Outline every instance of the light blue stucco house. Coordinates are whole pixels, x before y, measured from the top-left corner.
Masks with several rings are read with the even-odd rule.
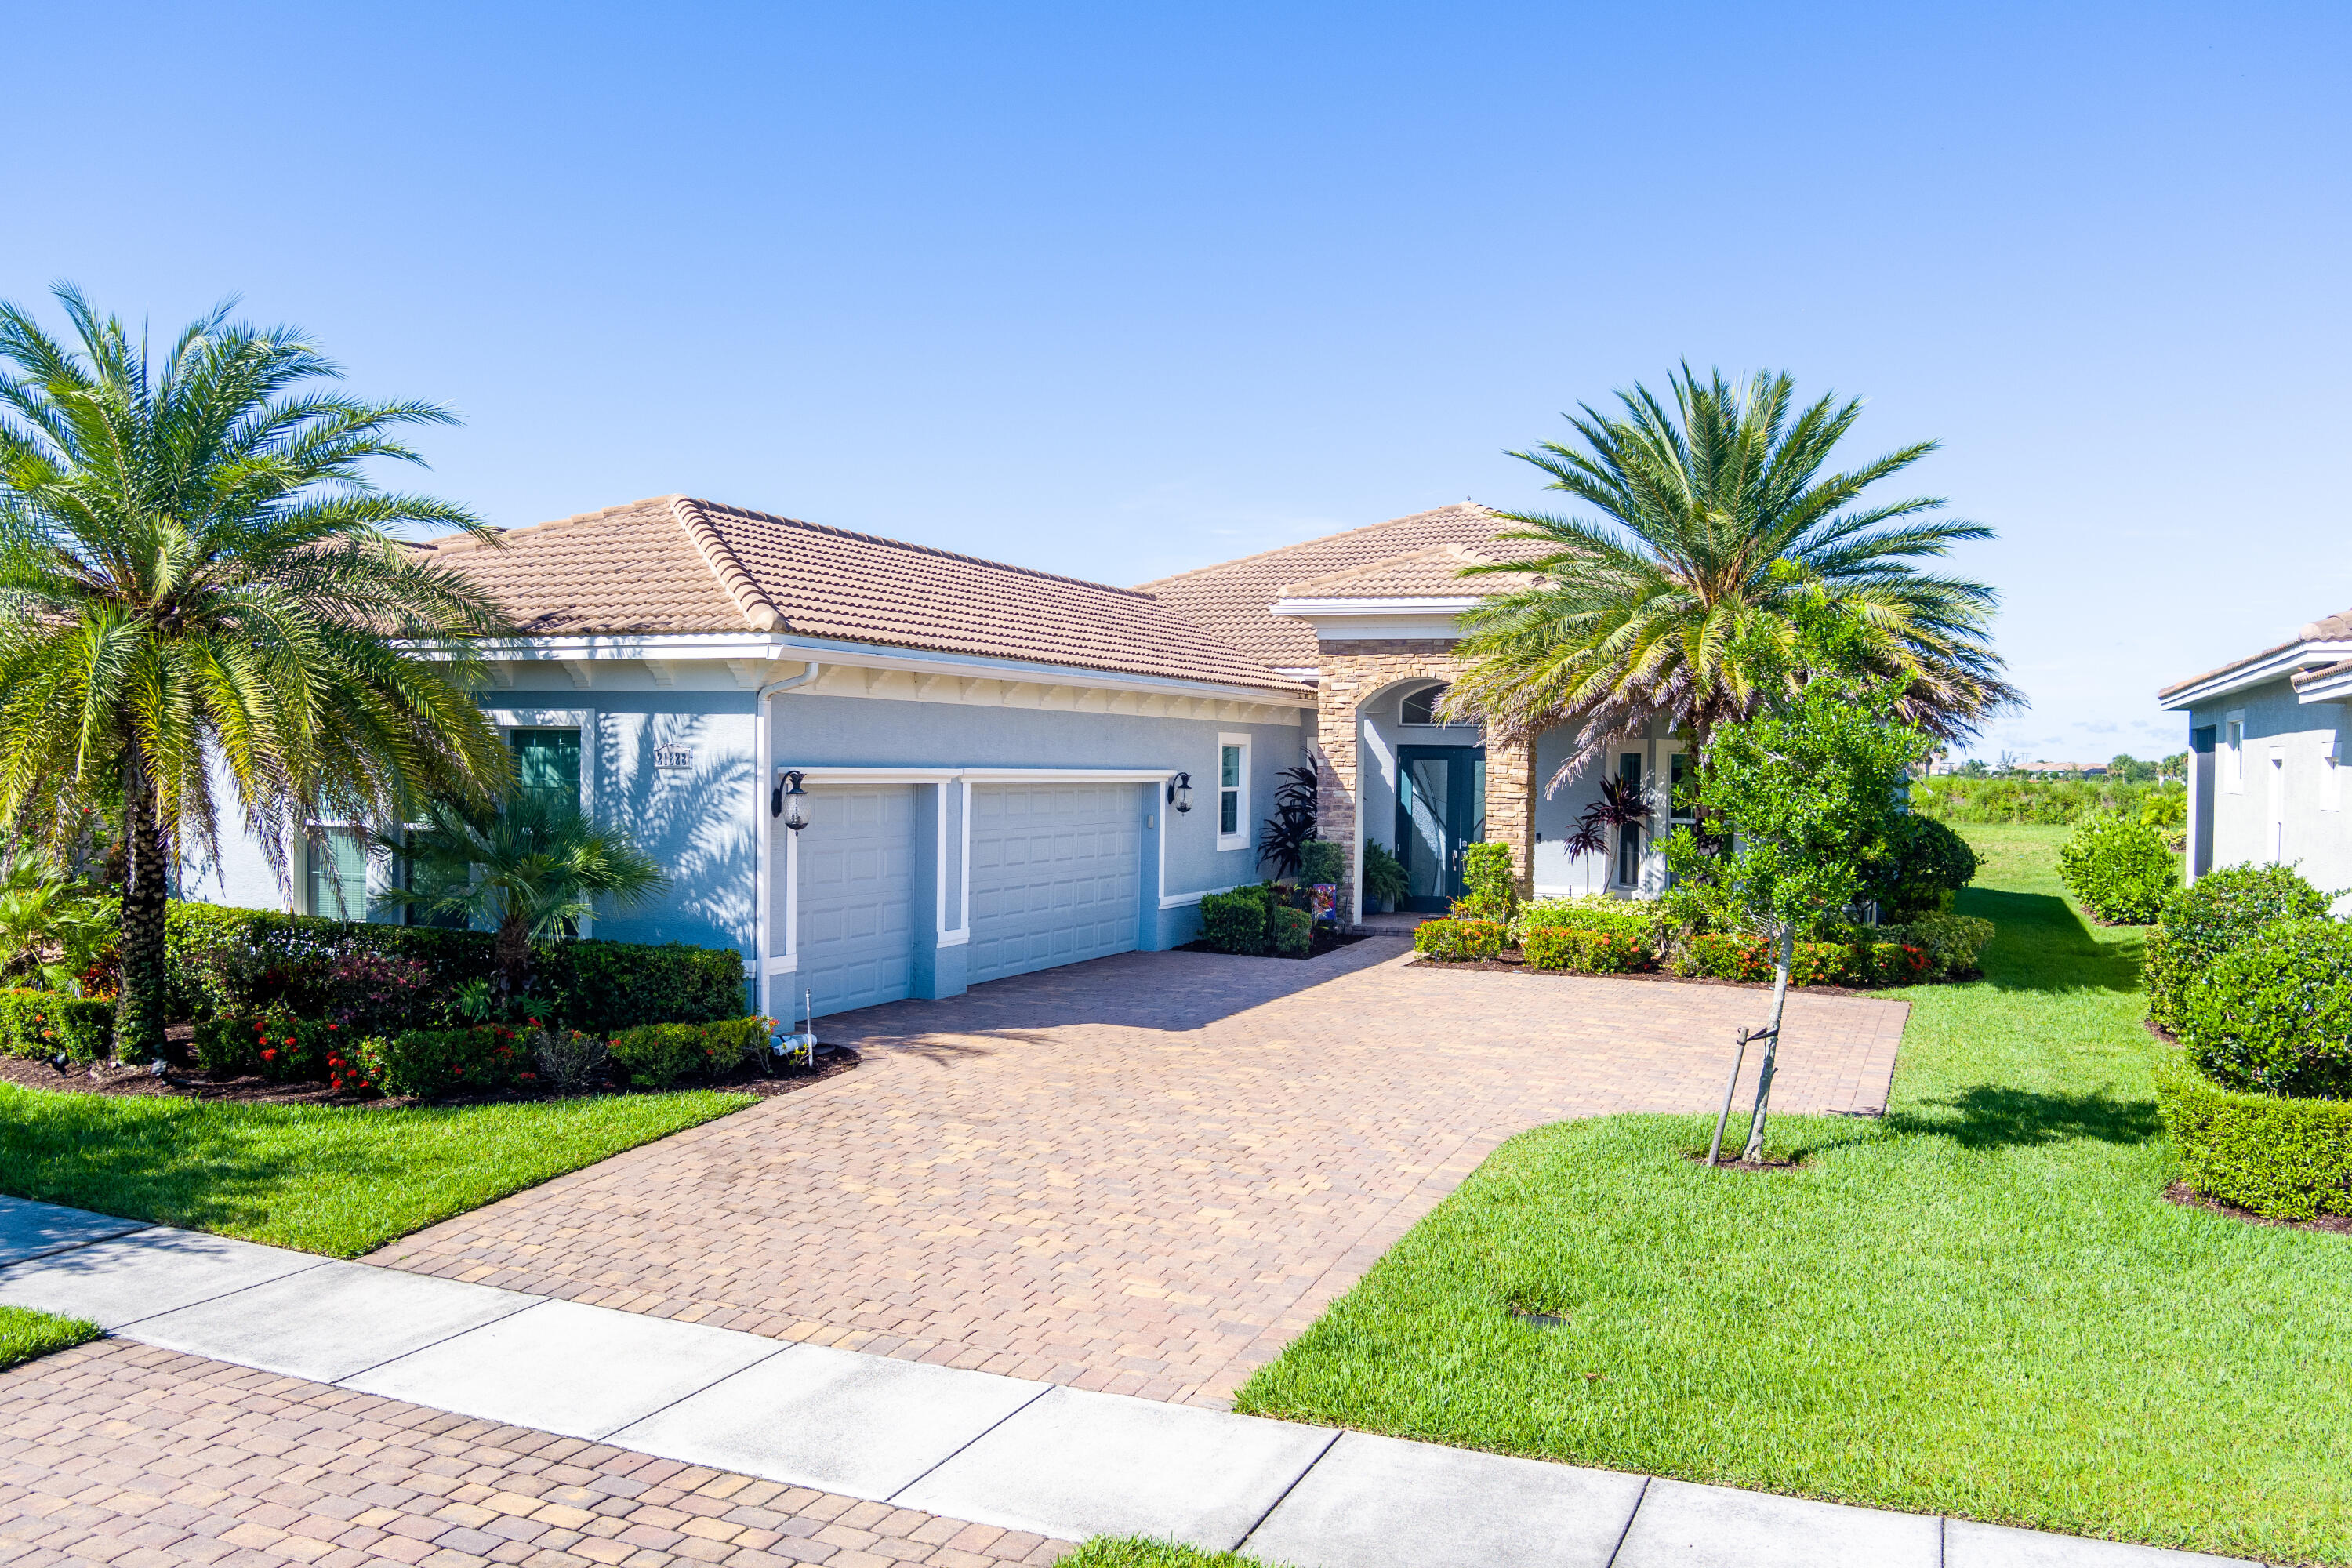
[[[2271,862],[2296,864],[2306,879],[2325,892],[2352,889],[2352,814],[2345,801],[2348,704],[2352,706],[2352,610],[2307,624],[2294,639],[2163,689],[2159,702],[2188,718],[2189,746],[2187,874],[2189,879],[2221,866]]]
[[[1316,695],[1307,681],[1268,668],[1140,593],[673,496],[510,531],[495,550],[463,537],[424,547],[490,588],[526,636],[488,651],[495,683],[479,699],[511,741],[526,785],[574,791],[591,815],[626,824],[673,874],[658,903],[601,914],[591,935],[737,947],[761,1005],[781,1017],[810,1002],[818,1016],[908,996],[947,997],[980,982],[1124,951],[1177,946],[1196,935],[1201,896],[1259,879],[1255,838],[1281,769],[1307,761]],[[388,871],[362,854],[354,826],[325,823],[290,850],[296,912],[356,915]],[[262,908],[289,900],[249,842],[192,878],[186,892]],[[372,919],[405,918],[377,902]]]

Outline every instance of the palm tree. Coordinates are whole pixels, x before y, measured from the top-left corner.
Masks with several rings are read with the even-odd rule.
[[[1758,374],[1742,392],[1716,374],[1703,384],[1685,364],[1672,380],[1673,410],[1641,384],[1621,395],[1622,418],[1591,409],[1569,417],[1583,447],[1546,443],[1519,457],[1599,512],[1599,519],[1503,511],[1501,540],[1529,542],[1519,559],[1465,570],[1527,574],[1531,578],[1469,611],[1458,653],[1467,665],[1442,702],[1454,717],[1483,722],[1496,740],[1520,742],[1555,726],[1574,725],[1580,739],[1546,786],[1555,790],[1656,712],[1670,715],[1701,758],[1717,726],[1758,711],[1767,685],[1801,685],[1807,675],[1796,608],[1825,598],[1855,628],[1843,655],[1861,667],[1837,673],[1909,679],[1903,715],[1944,740],[1969,735],[1981,718],[2017,699],[1987,640],[1996,595],[1983,584],[1921,570],[1915,563],[1992,534],[1981,524],[1930,517],[1944,502],[1925,497],[1862,504],[1862,492],[1936,449],[1934,441],[1910,445],[1850,470],[1823,472],[1861,407],[1827,395],[1798,412],[1790,376]]]
[[[225,809],[257,840],[290,900],[289,847],[312,822],[390,820],[403,802],[434,791],[487,799],[512,770],[494,727],[464,690],[480,672],[470,643],[506,629],[496,605],[464,578],[404,546],[393,531],[414,524],[488,532],[460,508],[373,488],[363,470],[370,459],[420,461],[399,430],[451,417],[433,405],[359,401],[319,387],[340,371],[296,331],[229,323],[227,303],[187,327],[156,367],[143,341],[64,286],[56,290],[78,342],[61,343],[18,306],[0,303],[0,813],[16,839],[58,845],[87,826],[86,802],[103,799],[124,860],[118,1040],[127,1053],[154,1053],[163,1043],[164,906],[183,860],[215,858]]]
[[[517,790],[501,808],[471,808],[446,800],[427,804],[419,826],[377,837],[377,848],[408,864],[410,890],[391,893],[388,900],[488,926],[495,931],[500,999],[511,1004],[528,992],[532,940],[567,932],[572,922],[593,915],[595,899],[604,895],[624,903],[640,902],[667,886],[668,875],[622,830],[598,827],[567,799],[533,790]]]

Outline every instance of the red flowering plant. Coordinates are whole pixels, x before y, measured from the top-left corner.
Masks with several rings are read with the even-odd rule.
[[[403,1031],[395,1035],[373,1037],[358,1043],[351,1061],[365,1085],[387,1094],[425,1099],[495,1094],[531,1086],[537,1078],[530,1046],[538,1031],[502,1025],[484,1025],[462,1029]]]

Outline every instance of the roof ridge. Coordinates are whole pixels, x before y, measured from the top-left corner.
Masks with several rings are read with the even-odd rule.
[[[684,529],[715,577],[756,631],[772,632],[789,628],[787,617],[762,591],[701,510],[704,502],[678,494],[668,498],[670,512]]]
[[[1153,597],[1143,590],[1063,574],[906,541],[845,529],[720,503],[697,500],[692,504],[743,518],[784,524],[842,538],[1021,574],[1047,581],[1064,583],[1143,599]]]
[[[1439,513],[1472,508],[1494,516],[1494,510],[1470,500],[1423,510],[1302,541],[1155,579],[1137,585],[1137,591],[1148,591],[1191,577],[1225,570],[1290,551],[1332,542],[1435,516]]]
[[[1402,563],[1439,557],[1471,564],[1503,564],[1458,542],[1451,542],[1360,563],[1280,585],[1278,595],[1285,597],[1294,596],[1302,589],[1333,585],[1390,571]]]

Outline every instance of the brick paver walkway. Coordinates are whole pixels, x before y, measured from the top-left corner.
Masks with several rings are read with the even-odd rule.
[[[961,1568],[1052,1563],[1069,1544],[680,1464],[613,1447],[482,1421],[120,1341],[102,1341],[0,1373],[0,1563],[14,1568],[93,1562],[117,1568],[276,1568],[282,1563],[348,1568],[374,1563],[471,1568],[491,1563],[537,1568],[664,1568],[674,1563],[771,1568],[811,1562],[848,1568],[913,1563]]]
[[[1726,987],[1408,967],[1402,942],[1379,938],[1307,963],[1181,952],[1130,954],[986,985],[950,1002],[896,1004],[828,1020],[822,1035],[866,1052],[860,1070],[598,1164],[393,1244],[370,1261],[620,1309],[1171,1401],[1229,1406],[1231,1394],[1510,1133],[1560,1119],[1615,1111],[1714,1111],[1737,1026],[1761,1022],[1766,994]],[[1775,1107],[1790,1113],[1881,1110],[1907,1007],[1889,1000],[1792,994]]]

